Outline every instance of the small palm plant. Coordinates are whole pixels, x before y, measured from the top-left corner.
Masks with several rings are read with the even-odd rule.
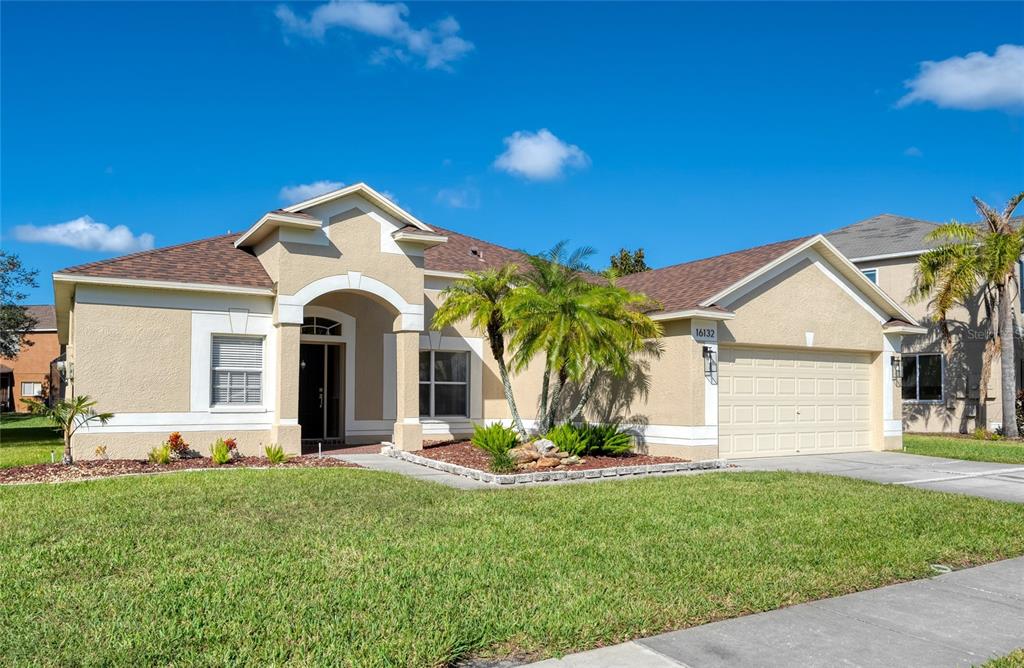
[[[67,465],[73,463],[71,444],[72,436],[82,426],[95,420],[105,425],[115,416],[111,413],[99,413],[95,409],[96,402],[87,396],[78,396],[68,400],[60,400],[49,406],[42,401],[27,399],[23,400],[29,407],[32,413],[46,417],[51,422],[63,433],[64,447],[62,462]]]

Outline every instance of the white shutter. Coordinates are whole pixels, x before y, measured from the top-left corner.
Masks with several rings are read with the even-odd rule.
[[[262,397],[263,339],[258,337],[250,337],[215,335],[212,340],[212,404],[261,404]]]

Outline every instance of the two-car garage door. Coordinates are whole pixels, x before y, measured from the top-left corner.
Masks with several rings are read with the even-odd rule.
[[[866,450],[870,448],[870,356],[866,354],[724,347],[720,349],[719,380],[719,450],[722,457],[750,457]]]

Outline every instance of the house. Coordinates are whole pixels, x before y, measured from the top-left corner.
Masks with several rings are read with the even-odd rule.
[[[982,392],[981,379],[982,357],[989,329],[988,318],[980,298],[950,311],[948,324],[951,340],[950,355],[945,354],[941,326],[931,318],[928,301],[913,303],[909,299],[919,255],[941,243],[924,238],[938,227],[936,223],[890,214],[882,214],[830,232],[825,237],[854,263],[866,276],[899,302],[902,307],[928,329],[925,335],[905,339],[901,351],[902,380],[900,391],[903,404],[904,430],[918,432],[971,432],[976,428],[997,429],[1002,423],[1000,368],[997,358],[994,362],[986,392]],[[1017,385],[1019,389],[1024,369],[1020,337],[1015,338],[1018,362]],[[1014,314],[1019,326],[1019,307]],[[1018,262],[1017,279],[1022,274]]]
[[[25,411],[24,398],[41,399],[60,394],[60,377],[52,372],[52,364],[60,354],[56,322],[56,313],[53,305],[30,305],[26,307],[28,314],[36,320],[36,324],[26,338],[29,345],[23,345],[16,359],[0,358],[0,411]]]
[[[116,417],[106,425],[89,424],[74,435],[74,456],[89,457],[102,444],[110,457],[141,457],[174,430],[202,448],[220,436],[235,436],[243,452],[258,453],[264,444],[277,442],[293,453],[309,447],[390,440],[406,451],[420,449],[424,441],[466,436],[474,423],[510,420],[495,365],[480,334],[464,325],[435,332],[428,327],[443,289],[468,271],[521,260],[517,252],[422,222],[366,185],[357,184],[265,214],[246,231],[68,268],[53,275],[60,340],[65,343],[72,393],[89,395]],[[905,336],[923,332],[911,316],[819,234],[624,277],[621,284],[657,299],[662,307],[651,315],[664,325],[663,356],[647,370],[647,392],[640,383],[612,389],[601,407],[633,424],[646,451],[694,459],[901,448],[902,420],[896,361]],[[537,403],[541,370],[535,364],[513,379],[514,393],[526,418]]]

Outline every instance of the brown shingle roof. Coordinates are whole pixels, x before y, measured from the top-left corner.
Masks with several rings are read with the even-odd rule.
[[[498,268],[507,264],[521,263],[525,257],[523,253],[446,229],[431,224],[432,229],[448,238],[447,243],[432,247],[425,251],[425,268],[429,270],[454,272],[477,271],[489,268]]]
[[[631,275],[619,279],[618,285],[634,291],[641,292],[661,303],[665,311],[669,312],[699,307],[701,303],[804,242],[808,237],[774,243],[713,257]]]
[[[66,268],[59,273],[87,276],[194,283],[241,287],[272,288],[273,283],[260,262],[249,250],[236,248],[233,244],[240,234],[229,234]],[[701,302],[770,262],[806,240],[802,238],[767,245],[623,277],[617,282],[623,287],[644,293],[661,303],[666,312],[698,307]],[[425,249],[425,266],[427,270],[461,272],[500,267],[510,263],[520,265],[525,257],[523,253],[443,228],[432,226],[435,232],[448,238],[448,243]],[[52,305],[49,317],[48,322],[53,322]]]
[[[88,276],[208,284],[241,287],[272,288],[273,283],[258,259],[249,250],[236,248],[233,243],[241,235],[232,233],[178,245],[150,250],[115,258],[79,265],[62,270],[58,273]]]
[[[56,314],[54,305],[49,304],[45,305],[26,305],[26,309],[29,315],[34,318],[37,322],[33,330],[54,330],[57,328],[56,321]]]

